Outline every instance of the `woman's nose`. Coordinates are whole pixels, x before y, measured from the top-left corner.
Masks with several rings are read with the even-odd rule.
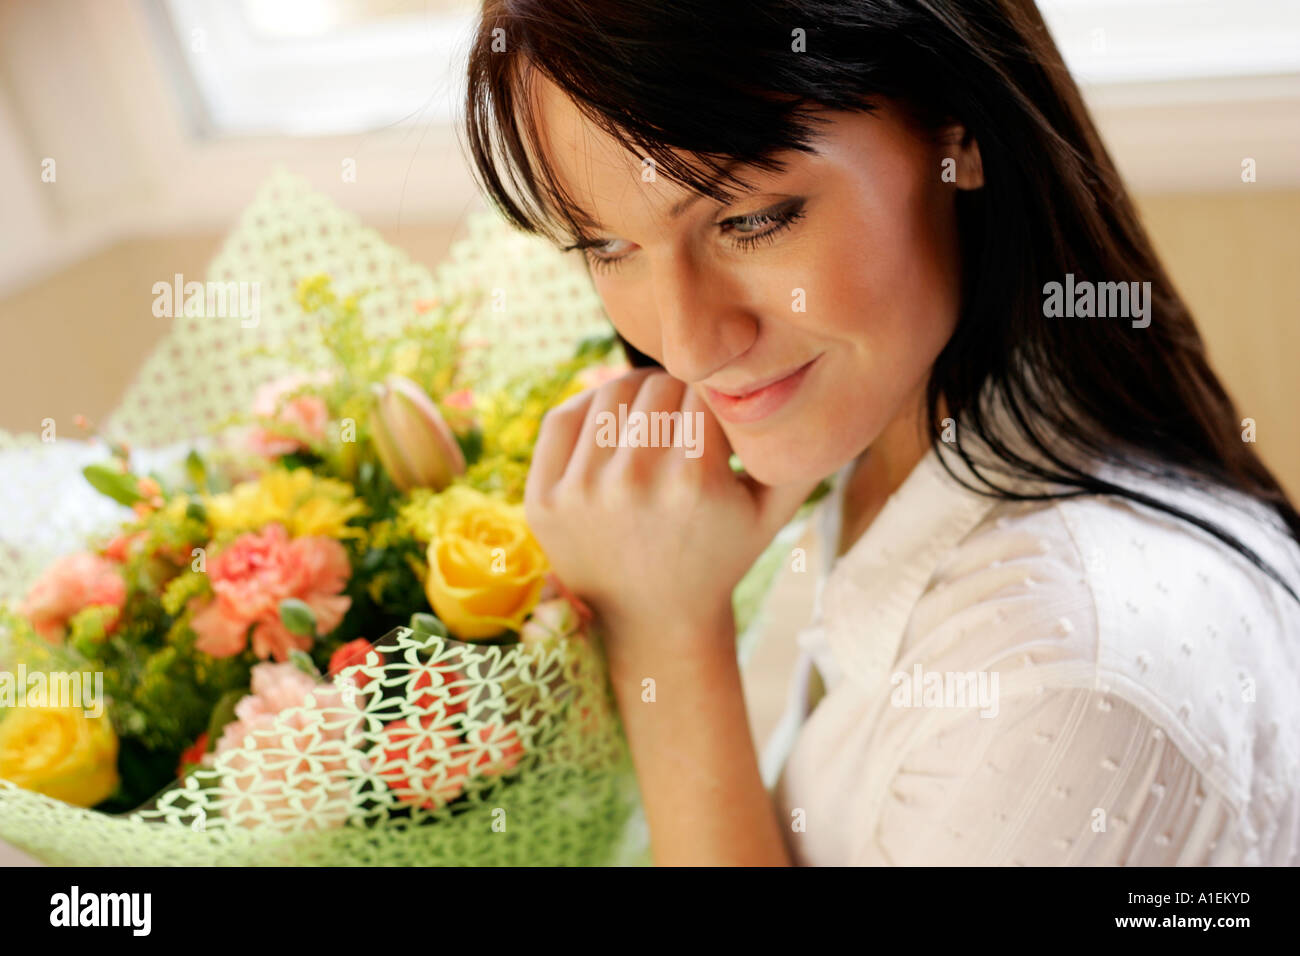
[[[652,271],[651,281],[659,325],[661,363],[672,376],[688,383],[701,382],[749,349],[758,333],[757,318],[747,311],[726,277],[704,272],[684,255],[660,262]]]

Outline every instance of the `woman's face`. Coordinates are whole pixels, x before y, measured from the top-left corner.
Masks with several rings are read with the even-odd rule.
[[[591,230],[598,244],[586,248],[594,284],[615,327],[629,342],[700,393],[750,474],[769,485],[814,481],[835,471],[876,442],[892,421],[912,420],[920,403],[929,369],[952,333],[958,316],[960,279],[953,176],[965,187],[980,185],[977,147],[962,147],[959,128],[939,142],[915,130],[895,108],[866,113],[833,113],[814,143],[817,153],[788,152],[784,171],[736,170],[753,187],[726,207],[657,175],[592,123],[551,83],[540,76],[536,87],[544,149],[566,191],[600,228]]]

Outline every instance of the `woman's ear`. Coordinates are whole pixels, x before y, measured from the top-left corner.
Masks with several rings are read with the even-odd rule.
[[[978,143],[972,133],[960,124],[952,124],[943,129],[941,137],[941,177],[944,182],[954,183],[959,189],[972,190],[981,188],[984,184],[981,158]]]

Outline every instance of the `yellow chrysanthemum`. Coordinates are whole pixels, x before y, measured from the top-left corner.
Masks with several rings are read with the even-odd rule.
[[[365,505],[355,497],[351,486],[346,482],[317,476],[305,468],[290,470],[280,468],[267,472],[256,480],[239,484],[229,492],[213,496],[207,500],[207,511],[215,533],[251,531],[275,522],[283,524],[292,536],[324,536],[338,539],[362,536],[363,529],[347,526],[348,520],[365,513]]]

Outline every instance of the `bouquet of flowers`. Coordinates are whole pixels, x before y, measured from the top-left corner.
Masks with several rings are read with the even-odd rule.
[[[222,424],[223,443],[209,457],[191,450],[179,483],[132,472],[130,448],[116,444],[110,461],[84,469],[92,486],[135,511],[119,532],[49,566],[18,606],[3,611],[5,677],[0,684],[0,779],[70,804],[209,833],[205,858],[228,863],[393,859],[457,862],[600,860],[627,814],[626,759],[585,610],[554,578],[522,515],[522,487],[541,416],[555,402],[619,368],[595,364],[611,353],[613,340],[583,342],[573,360],[526,373],[489,394],[477,394],[463,373],[459,303],[420,303],[418,318],[387,339],[364,335],[360,296],[339,297],[327,275],[302,281],[297,302],[319,331],[334,362],[272,381],[256,392],[250,414]],[[578,845],[558,838],[578,818],[597,829]],[[27,836],[0,812],[4,837],[21,846]],[[394,840],[391,831],[424,828],[430,840]],[[238,830],[256,830],[257,841],[238,840]]]
[[[611,334],[582,338],[563,356],[490,375],[491,341],[472,335],[473,281],[467,292],[416,299],[401,323],[378,332],[366,308],[385,288],[341,295],[329,273],[292,281],[292,308],[311,337],[265,338],[230,368],[251,368],[260,357],[282,371],[259,382],[244,407],[226,411],[170,474],[141,470],[127,441],[103,438],[110,458],[84,467],[85,480],[132,515],[124,524],[47,565],[16,601],[0,607],[0,839],[55,864],[592,864],[645,861],[644,836],[636,831],[637,788],[588,610],[553,576],[523,517],[522,491],[542,415],[553,405],[624,370]],[[736,592],[737,621],[747,635],[767,585],[798,532],[798,520],[774,542]],[[312,196],[289,196],[287,205],[309,205]],[[161,425],[190,412],[179,404]],[[124,403],[137,416],[148,401]],[[178,373],[177,395],[190,395]]]

